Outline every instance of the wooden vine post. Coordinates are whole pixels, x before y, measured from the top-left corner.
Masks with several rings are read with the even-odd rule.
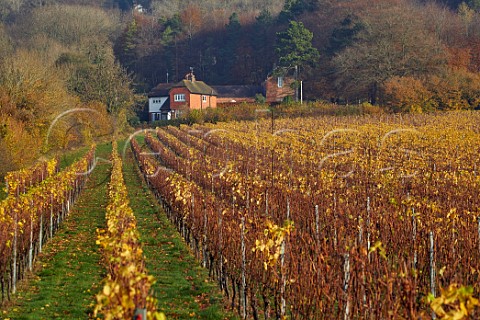
[[[242,308],[241,309],[241,315],[242,319],[246,319],[247,315],[247,307],[246,280],[246,256],[245,233],[245,218],[243,215],[241,218],[241,255],[242,259],[241,272],[241,291],[240,296]]]

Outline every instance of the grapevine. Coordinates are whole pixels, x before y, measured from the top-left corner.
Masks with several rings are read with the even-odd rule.
[[[85,173],[89,171],[94,164],[94,146],[85,156],[62,171],[55,173],[57,169],[57,161],[53,160],[33,167],[29,169],[19,171],[8,175],[10,187],[8,196],[0,204],[0,276],[6,285],[2,287],[2,298],[7,294],[16,292],[16,283],[28,269],[31,272],[36,255],[42,251],[42,247],[48,239],[52,238],[55,232],[68,214],[71,207],[79,195],[88,177]]]
[[[122,159],[118,156],[116,143],[114,141],[112,156],[113,167],[108,192],[109,203],[106,211],[107,230],[98,230],[97,244],[101,246],[108,272],[101,292],[97,294],[97,304],[94,312],[95,316],[102,314],[105,319],[132,319],[136,310],[141,309],[146,310],[147,319],[163,319],[164,315],[156,312],[156,299],[151,296],[151,287],[155,280],[152,276],[147,274],[143,253],[139,239],[135,216],[129,205],[127,191],[123,178],[122,167]]]
[[[7,194],[15,196],[19,195],[21,193],[26,193],[28,188],[33,186],[41,182],[54,174],[58,172],[58,159],[55,158],[48,161],[44,161],[36,164],[30,168],[22,169],[15,171],[9,172],[5,175],[6,187]]]
[[[196,125],[191,127],[157,129],[157,136],[147,135],[145,140],[155,157],[142,153],[136,141],[132,147],[150,185],[167,210],[170,217],[203,264],[215,275],[221,287],[242,316],[263,314],[280,317],[305,318],[416,318],[429,316],[432,311],[426,297],[439,294],[439,289],[455,284],[471,286],[471,297],[479,296],[480,254],[480,209],[478,163],[480,151],[479,114],[470,112],[454,114],[308,118],[298,121],[286,119],[276,121],[273,128],[267,121]],[[275,234],[291,222],[294,227],[278,239]],[[469,314],[478,314],[477,306],[472,304]]]

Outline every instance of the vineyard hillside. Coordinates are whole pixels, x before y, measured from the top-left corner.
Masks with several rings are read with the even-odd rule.
[[[288,317],[306,319],[355,319],[386,318],[403,319],[443,317],[448,310],[461,318],[478,316],[480,233],[479,190],[480,114],[472,112],[414,115],[389,115],[287,119],[276,119],[268,115],[256,121],[160,128],[147,131],[143,145],[133,140],[132,148],[146,180],[165,208],[169,217],[202,262],[216,278],[221,288],[242,317]]]
[[[0,204],[0,275],[2,282],[2,316],[11,320],[31,313],[34,318],[57,317],[62,314],[81,319],[83,315],[120,319],[141,315],[151,319],[177,318],[220,319],[228,318],[357,319],[426,319],[439,318],[474,319],[480,315],[480,177],[478,168],[480,149],[480,114],[476,111],[423,114],[385,114],[333,117],[276,118],[269,109],[261,109],[255,121],[170,126],[136,131],[125,140],[83,149],[75,162],[67,164],[56,158],[7,174],[7,194]]]

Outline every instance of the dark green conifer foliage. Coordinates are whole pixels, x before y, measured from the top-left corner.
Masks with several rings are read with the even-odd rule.
[[[339,27],[334,30],[328,44],[327,51],[329,55],[333,55],[352,45],[357,39],[359,34],[365,27],[363,23],[354,15],[348,15],[341,23]]]
[[[289,28],[284,32],[277,33],[277,45],[276,49],[279,56],[279,64],[283,67],[292,67],[296,66],[301,67],[308,66],[313,66],[319,58],[319,53],[317,49],[313,47],[312,43],[313,37],[313,33],[308,30],[303,24],[302,22],[290,21]]]
[[[298,16],[299,16],[305,12],[312,12],[318,9],[319,4],[319,0],[285,0],[284,6],[278,17],[279,23],[286,23],[292,20],[296,20]]]
[[[227,83],[232,80],[230,74],[235,64],[237,59],[237,55],[236,53],[239,42],[241,35],[241,31],[242,27],[239,20],[238,14],[234,12],[229,18],[229,22],[226,26],[226,30],[225,39],[223,47],[221,51],[221,66],[222,72],[220,73],[223,77],[222,82]]]

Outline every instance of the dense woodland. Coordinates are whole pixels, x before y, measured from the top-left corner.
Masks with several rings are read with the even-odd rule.
[[[134,109],[143,106],[142,95],[158,83],[179,81],[192,66],[198,78],[212,85],[231,84],[259,84],[269,75],[276,73],[295,75],[304,83],[305,97],[310,100],[322,100],[346,103],[370,102],[395,111],[418,112],[477,108],[480,102],[480,1],[376,0],[226,0],[222,1],[202,0],[148,0],[135,2],[126,0],[0,0],[0,149],[1,161],[0,176],[7,170],[20,167],[39,157],[48,132],[53,137],[47,142],[64,149],[110,132],[113,117],[117,129],[138,122]],[[95,109],[95,118],[83,111],[64,117],[50,130],[50,125],[56,116],[75,107]],[[137,5],[141,5],[144,10],[139,12]]]
[[[478,73],[480,66],[480,45],[479,2],[445,2],[392,0],[370,1],[287,0],[263,5],[247,2],[232,2],[228,10],[224,1],[213,5],[209,2],[185,1],[183,6],[173,9],[174,3],[159,10],[158,3],[151,3],[147,14],[134,14],[115,44],[115,53],[121,64],[134,74],[138,89],[146,91],[158,82],[177,81],[192,67],[200,78],[211,84],[258,84],[273,72],[292,72],[295,66],[299,67],[298,78],[304,82],[307,98],[356,102],[363,101],[388,105],[397,110],[420,111],[467,108],[478,106]],[[295,29],[291,21],[301,26]],[[309,51],[308,46],[313,46],[314,53]]]

